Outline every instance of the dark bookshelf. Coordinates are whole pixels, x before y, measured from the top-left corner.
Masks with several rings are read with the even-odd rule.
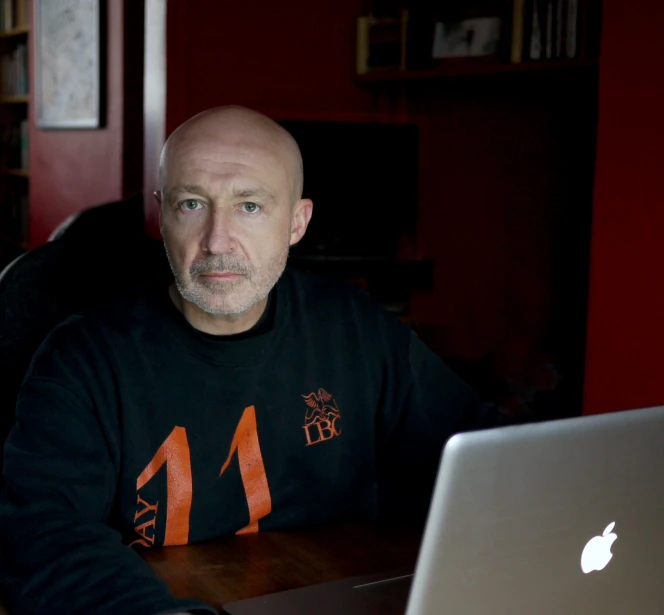
[[[24,95],[20,96],[0,96],[0,104],[28,104],[30,99],[28,95]]]
[[[505,63],[497,62],[493,59],[464,58],[445,60],[439,65],[430,69],[412,70],[386,69],[375,69],[368,73],[356,76],[355,81],[359,84],[367,84],[379,82],[425,80],[472,76],[559,71],[564,71],[597,68],[597,60],[556,60],[544,62]]]
[[[602,0],[551,0],[547,3],[539,0],[454,0],[436,5],[419,0],[364,0],[362,13],[358,16],[356,48],[356,84],[368,84],[378,82],[421,80],[480,75],[535,73],[597,67],[601,34]],[[381,27],[386,20],[401,23],[400,38],[384,42]],[[389,43],[391,54],[383,53]]]
[[[28,169],[16,168],[6,168],[2,169],[2,173],[6,175],[10,175],[15,177],[28,178],[30,177],[30,173]]]
[[[31,22],[30,15],[31,2],[27,0],[0,0],[0,56],[2,60],[0,67],[0,80],[2,84],[0,95],[0,116],[2,120],[2,148],[0,164],[0,244],[5,248],[1,251],[5,259],[29,248],[28,227],[29,190],[30,174],[27,157],[28,138],[29,128],[28,124],[30,99],[29,90],[29,63]]]
[[[4,39],[24,36],[30,32],[30,25],[22,25],[7,31],[0,32],[0,39]]]
[[[21,250],[28,250],[28,242],[25,240],[20,240],[15,238],[11,236],[0,233],[0,242],[10,245]]]

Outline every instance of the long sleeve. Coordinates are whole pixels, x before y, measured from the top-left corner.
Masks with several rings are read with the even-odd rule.
[[[28,615],[33,613],[74,614],[163,614],[187,611],[195,613],[215,613],[214,609],[196,601],[176,599],[136,552],[122,543],[120,534],[107,524],[113,513],[118,457],[112,434],[99,415],[93,399],[85,393],[85,382],[75,389],[78,367],[68,359],[82,346],[74,343],[67,350],[66,335],[60,334],[38,355],[21,389],[17,405],[17,422],[6,443],[4,455],[3,489],[0,501],[0,522],[1,568],[4,596],[12,612]]]
[[[389,519],[420,523],[424,521],[437,471],[441,453],[447,439],[457,432],[493,427],[502,423],[501,418],[495,406],[485,402],[413,333],[400,323],[385,325],[390,334],[384,401],[377,428],[378,478],[381,514]]]

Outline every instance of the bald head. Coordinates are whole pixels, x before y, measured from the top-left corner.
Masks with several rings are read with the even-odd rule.
[[[312,216],[313,202],[302,198],[302,162],[299,148],[290,134],[272,120],[256,112],[240,107],[221,107],[199,114],[178,128],[169,138],[163,149],[160,165],[162,190],[154,195],[160,203],[161,230],[183,312],[192,325],[209,333],[229,334],[243,331],[254,325],[266,305],[268,294],[285,268],[290,247],[302,239]]]
[[[274,121],[261,113],[239,106],[224,106],[211,109],[198,114],[180,126],[170,135],[162,151],[159,170],[162,193],[166,187],[171,166],[178,163],[181,156],[186,155],[188,150],[199,145],[213,142],[244,151],[255,151],[264,153],[273,159],[275,163],[282,165],[292,191],[293,202],[301,198],[303,186],[303,165],[300,150],[295,140],[290,133]]]

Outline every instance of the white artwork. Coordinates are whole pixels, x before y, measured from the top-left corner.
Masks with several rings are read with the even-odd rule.
[[[37,50],[36,69],[37,125],[43,128],[96,128],[100,126],[100,0],[37,0],[36,22],[37,32],[36,44]]]
[[[496,17],[485,17],[483,18],[475,18],[454,22],[437,22],[435,27],[432,57],[436,59],[459,57],[493,55],[497,53],[500,36],[501,20]]]

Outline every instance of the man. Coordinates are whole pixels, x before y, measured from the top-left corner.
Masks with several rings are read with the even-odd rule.
[[[70,319],[51,332],[32,362],[17,402],[17,423],[6,444],[4,486],[0,510],[3,581],[8,603],[18,613],[134,613],[215,612],[197,601],[175,599],[136,553],[145,547],[191,543],[231,534],[386,514],[395,517],[423,514],[442,446],[454,431],[490,424],[492,416],[467,387],[405,327],[356,290],[342,284],[284,270],[289,248],[303,237],[312,214],[312,201],[302,198],[302,162],[297,145],[288,133],[262,114],[230,106],[201,113],[172,133],[162,153],[160,195],[162,234],[176,282],[170,288]]]

